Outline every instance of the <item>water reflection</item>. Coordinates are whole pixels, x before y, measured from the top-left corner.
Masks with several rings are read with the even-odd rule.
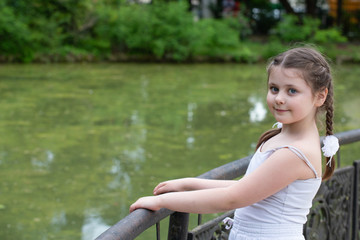
[[[264,120],[266,116],[267,112],[267,107],[266,109],[262,101],[262,100],[263,99],[253,95],[249,97],[248,100],[253,106],[249,111],[250,122],[254,123],[256,122],[260,122]]]
[[[96,211],[92,210],[93,211],[88,210],[85,214],[84,224],[82,227],[82,240],[85,240],[94,239],[110,227],[110,226],[106,224]]]
[[[129,131],[125,136],[129,144],[125,148],[122,153],[123,155],[121,159],[124,161],[129,161],[135,163],[135,171],[140,170],[140,163],[143,163],[146,159],[146,152],[143,146],[146,142],[147,138],[147,129],[143,126],[145,125],[144,121],[142,117],[136,109],[132,113],[130,118],[131,120]]]
[[[147,89],[148,87],[149,81],[145,75],[142,75],[141,78],[141,95],[144,101],[147,101],[148,99],[148,93]]]
[[[51,222],[53,229],[56,229],[56,231],[60,231],[65,225],[66,227],[67,221],[66,214],[64,210],[60,210],[62,211],[56,213],[51,220]]]
[[[121,163],[122,162],[118,159],[113,159],[113,164],[111,167],[109,172],[114,176],[113,180],[107,184],[110,189],[122,189],[127,190],[131,189],[131,181],[130,176],[126,172],[122,170]]]
[[[186,140],[186,144],[188,148],[193,148],[195,140],[194,133],[193,124],[194,112],[196,109],[197,108],[197,104],[195,103],[188,103],[187,112],[187,127],[186,125],[187,131],[187,135],[188,135]]]
[[[38,157],[35,157],[35,156],[31,158],[31,163],[33,166],[34,167],[40,169],[49,169],[50,165],[53,163],[54,159],[54,154],[51,150],[47,150],[44,152],[45,156],[43,158],[40,154]]]

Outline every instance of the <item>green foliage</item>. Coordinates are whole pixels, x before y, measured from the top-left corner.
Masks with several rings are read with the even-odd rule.
[[[297,16],[291,15],[285,15],[284,19],[275,27],[273,31],[279,39],[285,42],[305,41],[318,43],[322,44],[329,43],[342,43],[347,41],[346,37],[343,37],[338,29],[334,28],[326,29],[319,29],[320,25],[320,20],[305,16],[300,23]]]
[[[234,54],[234,58],[237,62],[246,63],[253,63],[258,61],[259,60],[258,57],[260,55],[255,54],[252,48],[246,44],[242,44]]]
[[[315,42],[320,43],[342,43],[347,42],[347,38],[341,35],[340,31],[339,30],[335,28],[331,28],[331,29],[318,30],[315,34],[314,39]]]
[[[249,18],[244,17],[246,9],[234,17],[215,19],[206,19],[194,20],[194,16],[188,9],[187,1],[155,1],[151,4],[135,4],[125,0],[105,0],[101,1],[87,0],[16,0],[5,0],[0,2],[0,61],[26,62],[37,61],[46,62],[69,61],[88,61],[108,59],[115,60],[138,59],[181,61],[196,59],[207,60],[218,60],[246,62],[253,62],[266,59],[284,49],[284,45],[294,41],[311,42],[319,44],[347,42],[337,29],[331,29],[319,30],[320,21],[316,19],[305,17],[301,21],[294,15],[285,15],[283,19],[272,31],[276,37],[263,47],[263,43],[252,43],[248,40],[252,33]],[[270,14],[274,5],[263,5],[264,0],[256,0],[253,7],[262,7]],[[261,32],[258,27],[256,32]]]
[[[191,13],[187,10],[188,6],[184,1],[166,3],[158,2],[151,5],[123,5],[117,10],[106,8],[102,9],[100,19],[95,29],[95,32],[99,39],[105,39],[108,43],[103,46],[110,46],[112,53],[125,53],[135,55],[153,55],[160,59],[166,59],[179,61],[187,59],[195,55],[217,56],[222,55],[230,48],[236,48],[239,43],[239,37],[242,26],[239,20],[235,19],[216,20],[214,19],[206,19],[195,22]]]
[[[237,47],[239,43],[238,32],[233,30],[230,26],[230,24],[235,24],[235,22],[231,21],[218,20],[210,19],[204,19],[197,22],[196,25],[197,37],[194,39],[197,43],[197,48],[193,50],[195,50],[195,55],[216,56],[220,56],[226,54],[226,50],[233,49]]]
[[[5,2],[0,1],[0,50],[2,55],[6,57],[9,56],[15,56],[25,61],[31,61],[33,53],[31,49],[31,42],[30,31],[23,19],[18,19],[12,8],[6,6]]]
[[[303,23],[299,22],[299,20],[297,16],[293,15],[285,15],[282,21],[279,22],[274,29],[274,33],[283,41],[289,42],[296,41],[306,41],[310,39],[314,35],[318,28],[320,24],[320,20],[309,17],[304,17],[303,19]]]
[[[228,17],[223,20],[228,24],[228,26],[234,30],[239,34],[241,39],[244,40],[249,37],[252,33],[251,27],[250,26],[249,19],[245,17],[242,13],[239,13],[238,16],[234,17]]]
[[[106,8],[102,10],[99,21],[95,29],[95,31],[99,39],[105,39],[109,43],[103,46],[109,46],[113,52],[124,52],[129,54],[154,55],[158,58],[166,58],[178,60],[184,59],[188,57],[192,48],[192,40],[194,33],[194,24],[192,20],[192,15],[186,10],[187,6],[182,2],[173,2],[169,3],[155,3],[152,5],[139,5],[135,4],[129,5],[123,5],[118,9],[112,9]]]
[[[76,48],[81,41],[78,41],[86,36],[86,26],[92,21],[94,10],[96,6],[92,0],[78,0],[58,1],[36,0],[30,1],[24,0],[10,1],[0,1],[0,36],[2,40],[0,44],[0,52],[2,56],[11,56],[16,58],[15,60],[26,62],[32,61],[37,55],[49,52],[55,52],[68,44]]]
[[[263,50],[262,55],[264,59],[268,59],[286,50],[288,48],[282,44],[281,43],[281,42],[277,40],[273,40],[263,48]]]

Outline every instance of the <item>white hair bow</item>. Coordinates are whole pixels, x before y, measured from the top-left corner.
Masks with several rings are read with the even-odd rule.
[[[276,127],[277,128],[282,128],[282,123],[280,122],[277,122],[271,127],[274,128]]]
[[[330,136],[326,136],[323,141],[323,145],[322,150],[325,157],[330,157],[330,158],[326,164],[327,166],[328,164],[330,168],[331,166],[331,160],[334,155],[335,155],[339,148],[339,142],[338,138],[333,135],[328,135]]]

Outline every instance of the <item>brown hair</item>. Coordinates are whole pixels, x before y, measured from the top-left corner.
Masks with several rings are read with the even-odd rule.
[[[303,78],[311,88],[313,93],[314,94],[326,88],[328,89],[328,95],[323,105],[317,111],[326,111],[326,135],[333,135],[333,84],[330,66],[325,57],[315,49],[308,47],[297,47],[283,52],[271,59],[267,67],[268,77],[274,67],[291,68],[299,70],[301,73]],[[259,140],[256,149],[264,142],[281,132],[281,129],[272,129],[262,134]],[[325,171],[323,175],[323,180],[329,179],[332,175],[335,169],[335,161],[333,156],[330,164],[325,165]],[[326,157],[326,164],[330,158]]]

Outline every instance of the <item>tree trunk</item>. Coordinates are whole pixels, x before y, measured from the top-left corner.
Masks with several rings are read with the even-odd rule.
[[[283,6],[286,11],[286,13],[291,14],[297,15],[296,14],[294,10],[291,6],[288,0],[279,0],[279,1]]]
[[[317,0],[307,0],[305,1],[306,5],[306,14],[312,17],[316,17],[317,12],[316,11]]]

